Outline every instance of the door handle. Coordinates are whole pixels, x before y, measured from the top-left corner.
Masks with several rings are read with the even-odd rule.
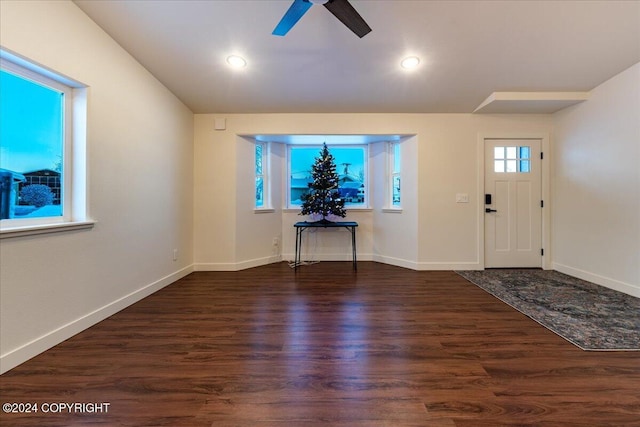
[[[485,211],[486,213],[497,212],[497,210],[489,208],[485,208]]]

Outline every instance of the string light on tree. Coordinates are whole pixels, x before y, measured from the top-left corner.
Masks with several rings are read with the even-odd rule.
[[[319,155],[312,166],[312,177],[313,181],[308,184],[308,191],[304,193],[301,197],[303,203],[300,215],[314,215],[323,217],[320,221],[325,222],[331,222],[328,217],[332,216],[341,217],[346,217],[346,211],[343,206],[345,202],[338,189],[339,185],[339,176],[336,172],[336,168],[335,159],[324,142]]]

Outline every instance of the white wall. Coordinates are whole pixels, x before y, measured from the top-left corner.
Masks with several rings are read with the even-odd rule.
[[[371,178],[374,182],[375,193],[372,200],[373,214],[373,227],[372,231],[373,249],[372,260],[419,270],[418,257],[418,231],[419,227],[418,214],[418,136],[410,136],[403,138],[401,145],[401,211],[388,210],[388,181],[389,159],[386,154],[388,148],[385,143],[376,144],[372,147],[374,168],[371,172]]]
[[[277,248],[273,248],[273,239],[277,238],[280,243],[282,239],[281,231],[282,227],[281,209],[282,205],[281,172],[285,154],[284,147],[280,144],[270,144],[272,154],[269,158],[268,173],[270,181],[274,212],[262,212],[254,211],[255,201],[255,145],[253,140],[240,137],[236,138],[236,157],[234,161],[236,168],[236,189],[233,196],[236,208],[236,236],[235,259],[244,263],[241,267],[251,267],[275,262],[280,260],[280,244]],[[267,253],[262,248],[271,248]],[[243,159],[249,161],[242,161],[238,159]]]
[[[0,41],[5,48],[88,85],[88,136],[89,215],[98,223],[90,230],[17,238],[3,239],[0,244],[0,334],[1,368],[3,372],[80,331],[191,271],[193,259],[193,114],[174,96],[70,1],[1,1],[0,6]],[[178,261],[173,261],[173,248],[180,250]]]
[[[593,89],[588,101],[555,114],[555,159],[553,233],[554,268],[561,271],[640,297],[640,64],[637,64]]]
[[[369,212],[351,211],[345,219],[358,221],[358,255],[361,260],[372,259],[419,269],[481,268],[479,247],[483,201],[478,192],[478,135],[533,133],[550,135],[552,128],[551,115],[398,114],[237,114],[216,116],[203,114],[196,115],[195,140],[195,268],[202,270],[233,270],[268,262],[273,255],[272,238],[282,236],[281,250],[285,259],[293,258],[295,235],[293,223],[302,219],[296,212],[281,211],[282,203],[271,213],[256,214],[253,210],[253,155],[251,143],[237,135],[270,134],[402,134],[415,136],[406,142],[407,155],[403,157],[403,213],[382,213],[377,205]],[[348,237],[324,231],[309,239],[309,245],[314,245],[316,259],[350,259]],[[226,117],[227,130],[214,131],[215,117]],[[455,203],[456,193],[467,193],[471,197],[468,204]],[[276,201],[284,201],[280,193]]]
[[[236,186],[236,137],[227,131],[214,131],[213,116],[195,115],[194,138],[194,262],[196,269],[213,270],[234,270],[236,262],[235,252],[236,210],[235,190]]]

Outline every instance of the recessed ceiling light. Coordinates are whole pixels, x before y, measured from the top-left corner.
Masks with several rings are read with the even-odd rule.
[[[409,70],[412,69],[416,68],[420,63],[420,59],[416,56],[410,56],[403,59],[400,64],[402,68]]]
[[[244,68],[247,64],[246,60],[240,56],[236,55],[229,55],[226,60],[227,62],[231,67],[239,69],[240,68]]]

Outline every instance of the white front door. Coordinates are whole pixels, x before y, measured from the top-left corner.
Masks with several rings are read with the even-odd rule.
[[[541,158],[541,139],[485,139],[485,222],[485,268],[516,267],[542,267],[542,241]]]

